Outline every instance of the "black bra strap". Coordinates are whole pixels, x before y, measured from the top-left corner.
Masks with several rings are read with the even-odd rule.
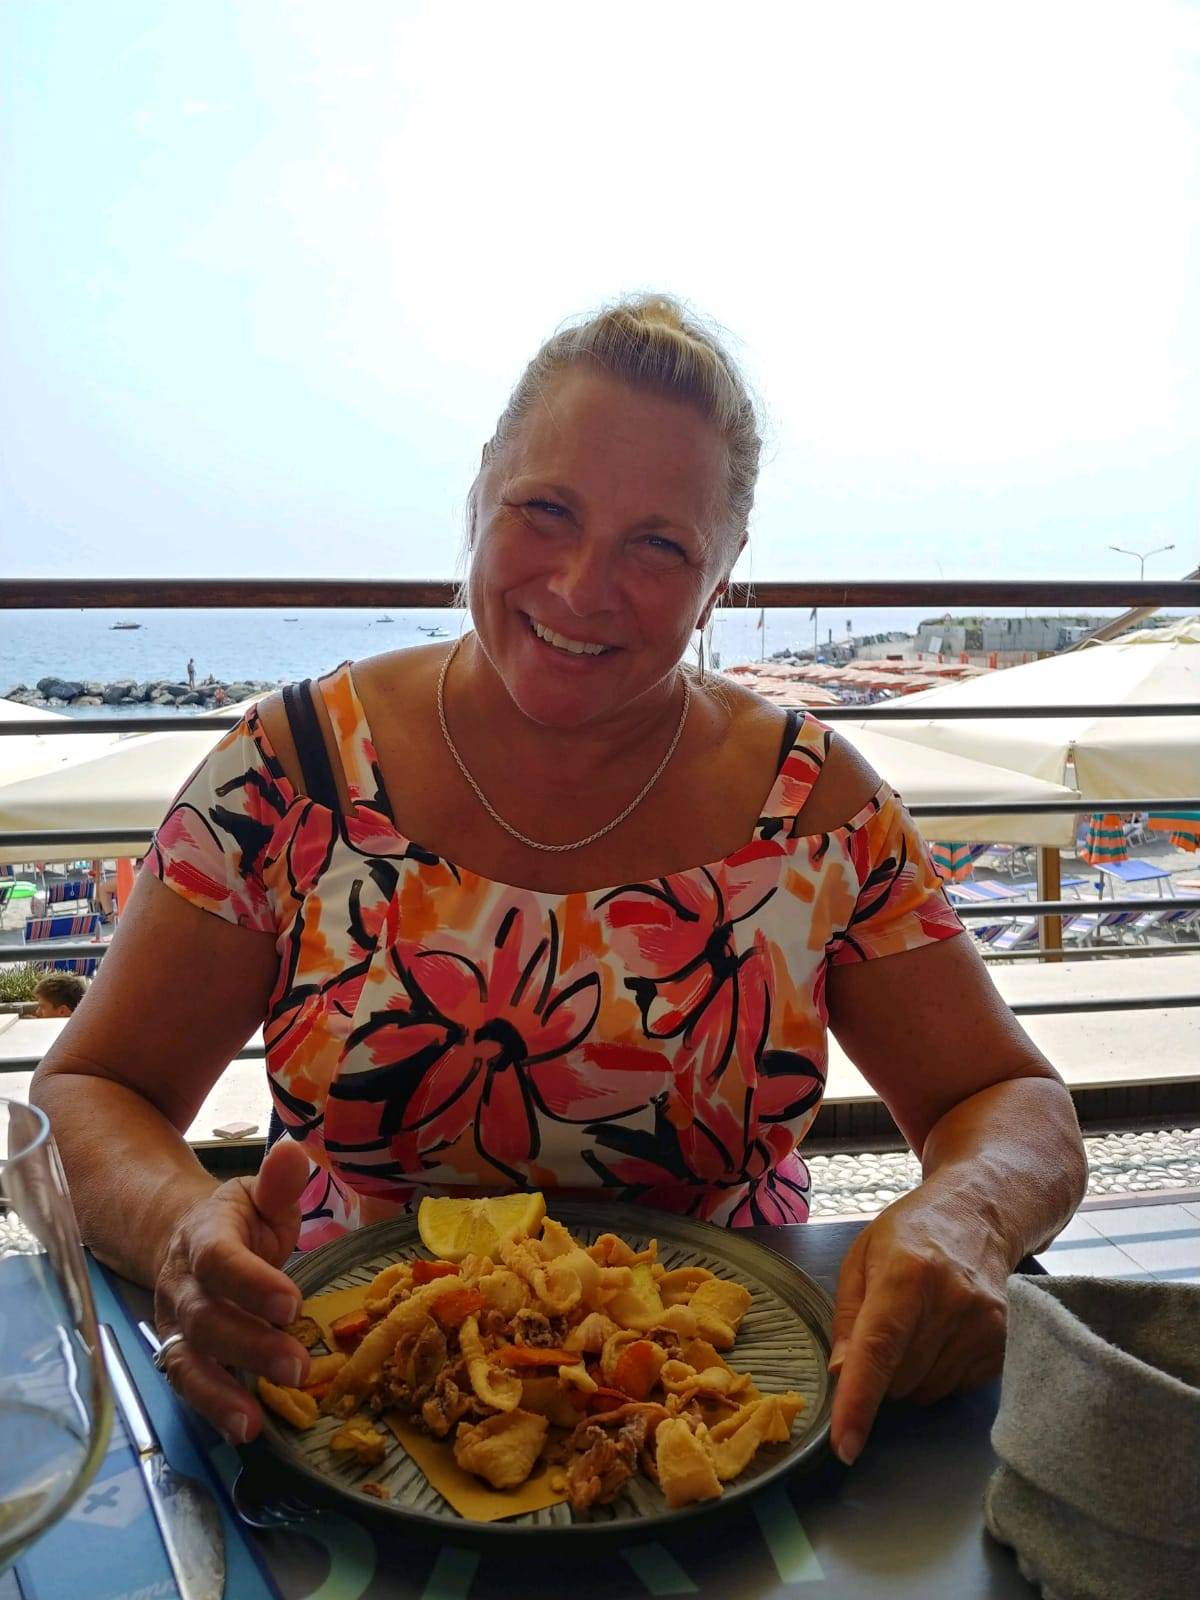
[[[786,719],[777,768],[777,773],[783,766],[795,743],[803,715],[801,710],[794,708],[786,708]]]
[[[322,730],[312,698],[312,681],[307,679],[299,685],[290,684],[283,688],[284,705],[300,765],[304,790],[311,799],[337,813],[340,806],[336,782]]]

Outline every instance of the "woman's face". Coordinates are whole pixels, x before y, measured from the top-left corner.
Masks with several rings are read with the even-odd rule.
[[[480,643],[518,708],[535,723],[558,727],[597,723],[627,711],[670,676],[727,578],[739,546],[723,528],[728,450],[718,431],[690,406],[630,388],[583,366],[564,373],[483,472],[468,591],[470,607]]]

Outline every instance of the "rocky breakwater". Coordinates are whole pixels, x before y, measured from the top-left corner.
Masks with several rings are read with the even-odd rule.
[[[34,688],[19,684],[7,692],[6,699],[27,705],[47,708],[144,707],[218,709],[268,693],[278,686],[274,683],[246,680],[223,683],[209,677],[192,688],[189,684],[163,680],[143,682],[121,680],[105,683],[48,676],[38,681]]]

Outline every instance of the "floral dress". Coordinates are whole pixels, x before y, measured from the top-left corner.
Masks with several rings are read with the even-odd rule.
[[[276,1112],[313,1163],[303,1202],[301,1249],[412,1208],[424,1194],[531,1188],[631,1200],[732,1225],[806,1220],[810,1175],[796,1149],[817,1114],[827,1076],[826,978],[830,965],[884,957],[962,932],[913,823],[886,783],[850,821],[821,834],[798,834],[795,821],[819,774],[833,735],[805,714],[747,843],[725,859],[652,880],[564,894],[521,889],[472,873],[406,837],[392,815],[349,662],[321,681],[351,802],[332,809],[291,787],[255,708],[222,739],[175,799],[146,858],[148,870],[194,905],[275,938],[280,964],[264,1027],[267,1067]]]

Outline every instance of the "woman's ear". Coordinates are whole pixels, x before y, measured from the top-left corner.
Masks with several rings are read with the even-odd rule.
[[[728,579],[719,584],[703,607],[696,624],[697,628],[702,630],[708,626],[714,610],[723,600],[728,591],[729,585]]]

